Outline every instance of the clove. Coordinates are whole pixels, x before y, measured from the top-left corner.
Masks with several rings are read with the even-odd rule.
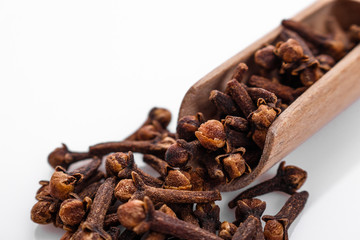
[[[276,239],[288,240],[288,234],[287,232],[290,226],[295,219],[300,213],[303,209],[307,200],[309,195],[307,191],[303,191],[298,193],[294,193],[287,201],[279,212],[274,216],[266,215],[262,218],[266,223],[264,230],[264,235],[267,240],[278,240]]]
[[[153,203],[151,202],[150,198],[146,197],[145,196],[144,201],[134,200],[119,206],[118,211],[118,215],[120,223],[126,228],[133,231],[138,234],[144,233],[149,230],[155,231],[161,233],[177,237],[182,239],[195,240],[207,239],[210,240],[222,240],[218,236],[194,225],[175,218],[168,215],[167,214],[154,209]]]
[[[139,175],[135,172],[132,173],[133,183],[134,187],[130,186],[123,191],[124,187],[116,187],[115,194],[116,198],[124,199],[131,194],[127,189],[130,189],[130,191],[134,191],[131,196],[131,200],[138,199],[142,199],[147,195],[151,200],[156,202],[171,203],[205,203],[214,201],[221,200],[221,196],[218,190],[212,191],[198,191],[178,190],[157,188],[146,185]],[[118,185],[127,186],[121,182],[125,181],[123,180],[118,183]],[[130,185],[130,181],[125,183]]]
[[[163,183],[162,181],[146,173],[137,167],[134,160],[134,156],[132,152],[130,151],[127,153],[119,152],[111,154],[106,157],[105,168],[106,166],[106,171],[109,176],[116,176],[121,179],[127,178],[131,178],[131,172],[135,172],[139,174],[146,184],[156,187],[160,187],[164,184]]]
[[[111,177],[106,179],[104,183],[100,186],[97,192],[92,205],[89,213],[85,221],[81,223],[79,228],[72,237],[73,240],[88,239],[99,239],[112,240],[111,236],[103,229],[104,223],[105,218],[108,207],[109,208],[113,194],[113,191],[115,183],[115,179]]]
[[[236,207],[237,201],[243,199],[248,199],[252,198],[274,191],[281,191],[290,194],[294,194],[304,183],[307,177],[307,172],[295,166],[286,166],[284,161],[280,163],[277,173],[273,178],[263,182],[248,189],[243,192],[237,196],[232,200],[228,204],[230,208]]]
[[[62,143],[62,147],[58,148],[57,148],[52,152],[49,154],[48,158],[48,162],[54,169],[55,167],[60,166],[66,169],[73,163],[86,159],[91,158],[91,155],[87,152],[73,152],[69,151],[66,145]]]

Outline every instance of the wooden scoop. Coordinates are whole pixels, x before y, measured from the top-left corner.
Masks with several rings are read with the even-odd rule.
[[[230,191],[242,188],[251,183],[255,178],[264,173],[336,116],[360,96],[360,45],[358,45],[321,78],[286,109],[275,121],[269,129],[266,137],[265,146],[259,164],[250,174],[244,175],[227,184],[216,186],[220,191]],[[254,52],[265,44],[274,42],[283,28],[279,27],[274,30],[241,52],[231,58],[201,79],[190,88],[184,97],[179,112],[179,118],[186,115],[193,115],[201,111],[207,119],[214,118],[216,109],[209,101],[210,91],[216,89],[223,91],[227,82],[230,78],[234,69],[238,63],[244,62],[250,67],[249,75],[254,67],[253,56]],[[352,1],[330,1],[320,0],[291,19],[310,25],[315,31],[325,32],[325,20],[330,15],[334,15],[338,20],[344,29],[348,29],[350,25],[354,23],[360,25],[360,0]]]

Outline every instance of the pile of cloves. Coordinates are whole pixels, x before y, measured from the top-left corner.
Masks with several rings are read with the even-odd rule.
[[[223,91],[213,90],[209,97],[209,104],[213,104],[217,109],[216,118],[206,119],[201,112],[179,119],[175,134],[168,129],[172,114],[164,108],[153,108],[140,128],[122,141],[101,143],[89,147],[88,152],[71,152],[65,144],[48,155],[48,162],[55,170],[49,181],[40,181],[41,186],[36,194],[36,202],[31,211],[31,220],[39,224],[52,224],[67,231],[61,239],[141,239],[154,240],[177,239],[288,239],[287,232],[291,224],[304,207],[308,197],[307,191],[297,192],[307,179],[307,172],[295,166],[286,166],[282,161],[275,177],[242,192],[228,204],[230,208],[235,208],[235,222],[220,221],[220,208],[215,202],[221,200],[221,195],[216,186],[228,184],[255,169],[261,157],[268,129],[282,111],[328,71],[360,41],[360,26],[352,25],[347,32],[341,28],[335,17],[330,17],[326,23],[328,34],[319,34],[301,23],[285,19],[282,23],[284,28],[273,44],[268,44],[254,53],[254,68],[250,77],[248,66],[244,63],[239,63]],[[257,197],[272,191],[279,191],[290,195],[288,200],[275,216],[262,216],[267,204]],[[137,166],[133,152],[143,153],[143,161],[159,173],[158,178],[145,172]],[[71,170],[73,164],[82,161],[81,167]],[[260,218],[265,223],[263,228]]]

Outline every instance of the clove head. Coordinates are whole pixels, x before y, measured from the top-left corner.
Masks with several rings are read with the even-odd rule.
[[[182,190],[190,190],[192,187],[190,179],[191,179],[190,174],[184,171],[178,170],[179,169],[175,169],[173,170],[169,170],[164,183],[165,183],[164,188]]]
[[[193,115],[183,116],[183,117],[179,119],[176,130],[178,137],[178,138],[183,139],[187,141],[191,141],[196,139],[195,134],[195,133],[203,122],[203,116],[201,113],[197,113],[199,114]]]
[[[275,48],[275,46],[271,45],[269,45],[256,51],[254,55],[254,59],[255,63],[261,67],[266,69],[269,70],[275,69],[280,63],[279,58],[274,54]]]
[[[31,212],[31,220],[36,223],[39,224],[48,224],[52,222],[53,220],[53,214],[55,214],[51,211],[53,203],[50,201],[39,201],[32,207]]]
[[[60,206],[59,215],[62,221],[65,225],[71,226],[75,226],[81,223],[85,215],[85,207],[83,203],[84,202],[79,199],[68,199],[64,201],[63,201]]]
[[[134,166],[134,162],[133,155],[131,152],[127,153],[122,152],[118,152],[109,155],[106,157],[105,168],[106,166],[106,171],[109,176],[117,176],[121,178],[125,178],[129,175],[131,175],[126,171],[128,167],[129,168],[135,167]]]
[[[154,108],[150,111],[149,116],[149,118],[153,120],[157,121],[161,124],[163,128],[166,128],[169,124],[171,120],[171,112],[168,110],[164,108]]]
[[[137,200],[133,200],[119,206],[117,212],[118,218],[120,223],[126,228],[132,230],[137,233],[136,228],[138,226],[146,219],[145,206],[143,201]]]
[[[290,38],[285,42],[279,42],[276,46],[274,53],[284,61],[284,62],[289,63],[297,62],[298,61],[304,57],[304,53],[303,49],[299,43],[299,42],[294,39]]]
[[[273,109],[275,108],[270,107],[267,105],[261,104],[256,111],[252,112],[249,116],[249,120],[259,129],[264,129],[269,128],[272,123],[275,119],[277,115],[277,112]]]
[[[154,125],[150,124],[142,127],[136,132],[136,140],[144,140],[144,141],[153,139],[161,134],[159,132]]]
[[[288,189],[292,189],[294,192],[299,189],[303,185],[307,178],[307,172],[302,169],[295,166],[289,166],[283,167],[284,165],[280,166],[283,170],[283,181],[288,188]]]
[[[216,120],[209,120],[201,125],[195,133],[196,136],[204,148],[214,151],[224,146],[225,144],[226,135],[225,130],[223,125],[220,121]]]
[[[119,182],[116,187],[115,186],[114,193],[115,197],[121,201],[122,202],[127,202],[137,190],[134,184],[132,179],[124,179],[120,181]]]
[[[54,168],[57,166],[61,166],[65,168],[67,168],[71,162],[72,162],[73,158],[70,152],[65,144],[62,144],[62,147],[58,148],[57,148],[52,152],[49,154],[48,159],[48,163]]]
[[[284,233],[285,233],[283,225],[278,221],[276,220],[270,220],[268,221],[267,221],[265,226],[264,229],[264,235],[266,240],[283,240],[284,238]]]
[[[246,199],[238,200],[237,203],[237,207],[235,211],[235,214],[236,220],[234,223],[238,225],[240,223],[246,220],[248,216],[252,215],[257,218],[260,218],[263,213],[265,210],[266,206],[266,202],[262,201],[261,200],[256,198],[251,198],[253,199]]]
[[[232,152],[232,153],[220,155],[216,157],[216,161],[220,162],[222,164],[225,171],[227,175],[228,181],[230,181],[241,176],[246,172],[251,172],[250,168],[247,164],[243,156],[245,152],[245,148],[239,148]]]
[[[170,146],[167,150],[165,154],[165,160],[170,166],[177,167],[181,167],[186,165],[190,159],[191,157],[188,151],[184,148],[177,142],[176,142]]]
[[[51,196],[58,199],[62,200],[66,200],[73,191],[74,191],[75,185],[81,178],[80,174],[76,174],[72,175],[67,174],[64,169],[60,167],[56,167],[55,171],[52,176],[50,180],[49,187]]]
[[[235,224],[225,221],[221,223],[219,233],[219,237],[220,237],[225,240],[231,240],[233,235],[235,234],[237,228]]]

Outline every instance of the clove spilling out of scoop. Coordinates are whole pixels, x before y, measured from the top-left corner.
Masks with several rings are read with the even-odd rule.
[[[354,24],[348,29],[342,29],[336,18],[331,16],[326,22],[327,32],[319,33],[304,24],[290,20],[282,21],[283,29],[276,39],[257,50],[249,62],[242,62],[235,65],[224,85],[224,89],[213,89],[209,95],[209,108],[215,108],[214,118],[207,118],[200,112],[181,117],[178,121],[175,132],[168,129],[171,118],[171,112],[163,108],[152,108],[142,126],[121,140],[94,144],[87,151],[77,152],[71,150],[64,144],[49,154],[48,163],[55,169],[49,181],[40,181],[40,187],[35,196],[37,201],[31,209],[31,220],[38,224],[51,224],[66,231],[61,239],[153,239],[161,240],[177,238],[184,239],[268,239],[289,239],[288,230],[291,224],[304,208],[309,195],[306,191],[298,192],[306,180],[307,172],[298,167],[280,163],[276,176],[243,191],[227,205],[234,210],[235,221],[231,222],[220,218],[221,205],[217,202],[223,198],[216,187],[223,184],[229,184],[250,173],[257,167],[265,144],[267,132],[279,115],[303,93],[336,65],[360,40],[360,27]],[[275,216],[262,216],[268,204],[259,199],[263,194],[282,192],[289,195],[289,199]],[[140,167],[133,153],[143,153],[143,162],[156,171],[159,176],[153,176]],[[72,171],[74,164],[83,164]],[[260,221],[265,221],[264,229]]]

